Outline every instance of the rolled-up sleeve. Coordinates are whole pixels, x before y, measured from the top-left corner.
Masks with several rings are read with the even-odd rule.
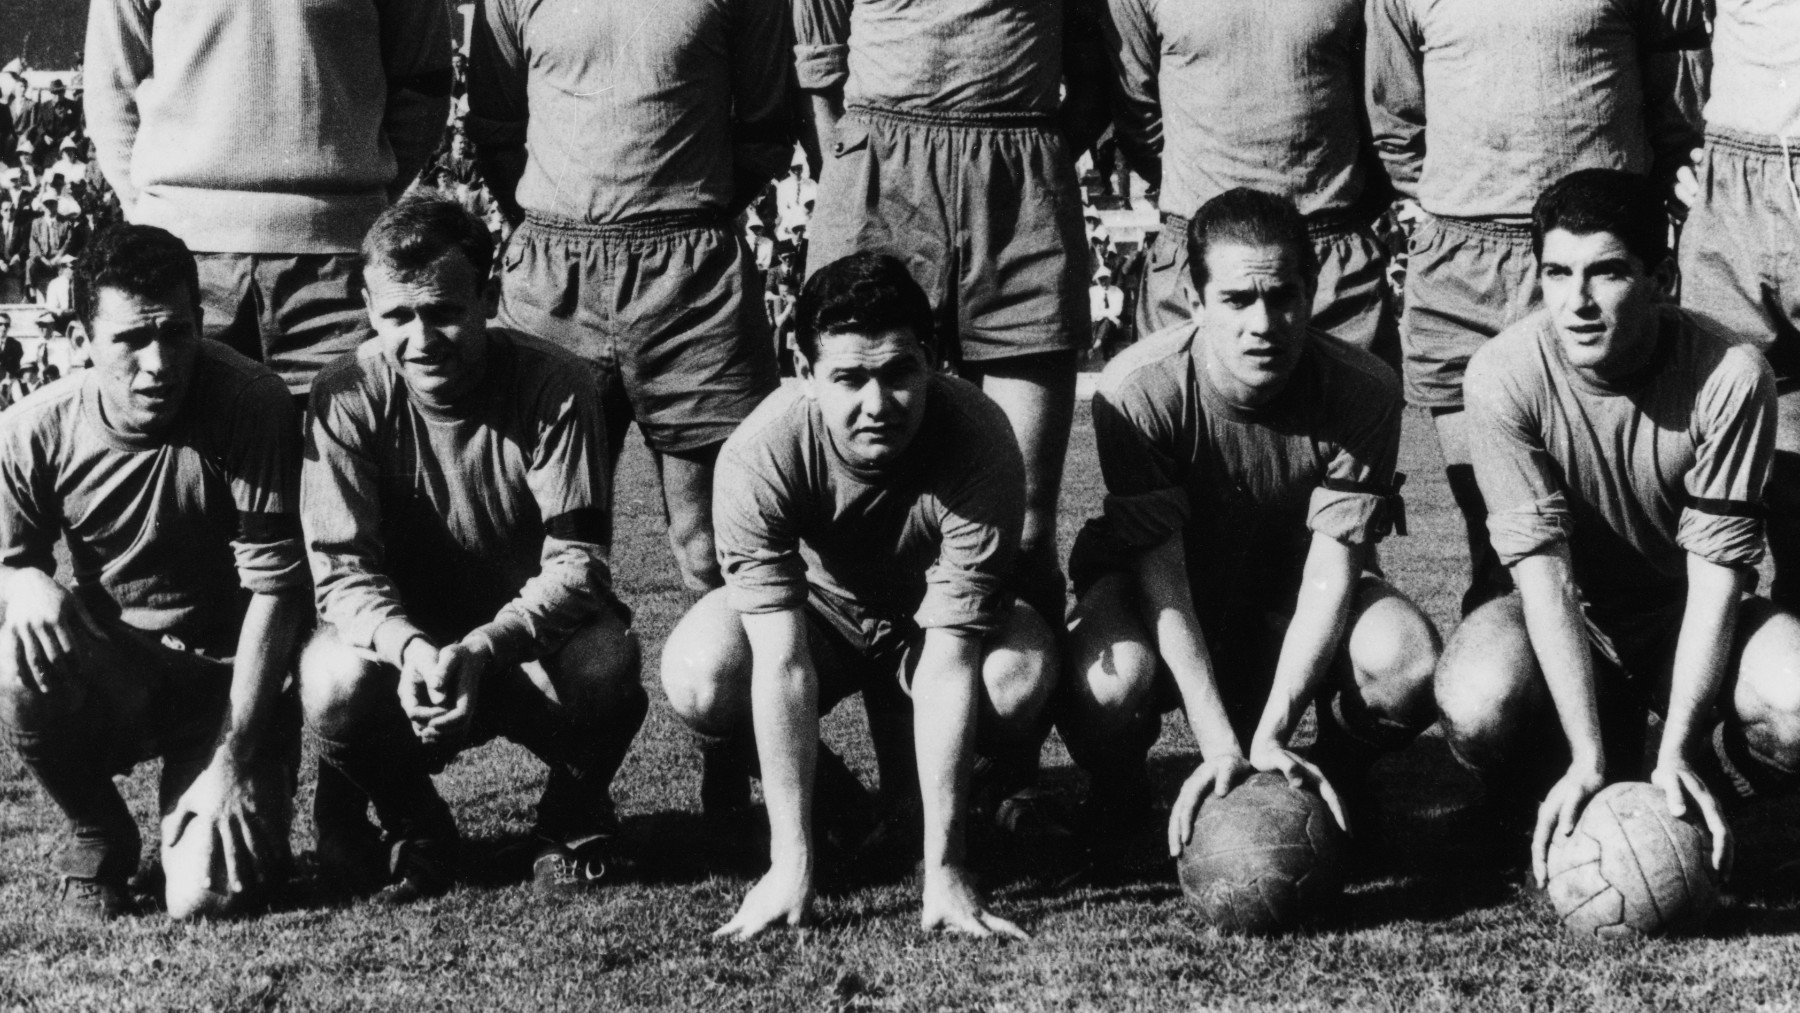
[[[1465,383],[1467,437],[1477,480],[1489,512],[1487,523],[1491,542],[1501,562],[1508,566],[1568,539],[1571,527],[1569,502],[1556,477],[1556,468],[1538,432],[1536,413],[1488,353],[1494,347],[1491,343],[1472,358]]]
[[[795,66],[799,88],[809,91],[829,91],[842,87],[848,76],[848,57],[852,0],[793,0],[793,14]]]
[[[801,553],[793,482],[768,445],[740,429],[721,449],[714,477],[714,521],[716,549],[732,606],[741,613],[759,614],[799,608],[807,599],[806,563]]]
[[[238,528],[232,544],[240,585],[253,593],[276,594],[306,588],[308,581],[299,520],[300,423],[287,387],[274,375],[266,375],[247,385],[234,406],[225,463],[234,504],[238,512]]]
[[[1722,363],[1703,388],[1695,407],[1695,463],[1684,479],[1686,499],[1682,507],[1675,541],[1687,553],[1720,565],[1754,567],[1764,555],[1766,528],[1764,491],[1774,451],[1776,409],[1772,372],[1760,355],[1741,345],[1728,351]]]
[[[1397,385],[1390,377],[1381,387],[1381,395],[1355,397],[1341,405],[1332,423],[1340,429],[1328,445],[1325,477],[1311,495],[1307,522],[1309,529],[1348,545],[1372,545],[1384,538],[1393,527],[1398,493],[1393,480],[1399,445],[1402,402]]]
[[[926,591],[913,619],[920,628],[956,629],[985,635],[998,629],[1010,602],[1011,583],[1024,519],[1024,463],[1004,416],[995,408],[986,433],[999,433],[1001,438],[984,440],[979,447],[968,448],[958,482],[939,491],[940,553],[926,572]]]
[[[1396,192],[1416,200],[1426,152],[1426,114],[1422,35],[1414,15],[1413,0],[1368,0],[1366,11],[1365,90],[1373,144]]]

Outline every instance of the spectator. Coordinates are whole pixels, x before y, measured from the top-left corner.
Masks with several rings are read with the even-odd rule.
[[[779,223],[775,234],[778,239],[790,238],[796,225],[804,226],[810,223],[811,209],[817,190],[817,184],[806,176],[805,164],[797,158],[790,166],[790,173],[776,183],[775,191]]]
[[[82,145],[72,133],[64,136],[58,148],[59,159],[48,169],[53,178],[59,175],[71,185],[78,183],[85,184],[88,178],[88,165]]]
[[[26,297],[26,272],[31,230],[29,220],[21,216],[18,204],[9,190],[0,190],[0,303],[22,302]]]
[[[65,259],[71,259],[84,248],[87,236],[85,226],[81,220],[79,203],[68,197],[45,197],[41,204],[41,212],[31,225],[28,283],[35,299],[41,300],[48,285]]]
[[[1094,284],[1089,291],[1093,342],[1089,353],[1101,362],[1108,360],[1125,344],[1123,327],[1124,293],[1115,283],[1111,270],[1102,267],[1094,276]]]

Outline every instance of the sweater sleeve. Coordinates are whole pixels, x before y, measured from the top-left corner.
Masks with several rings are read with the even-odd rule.
[[[298,515],[299,422],[288,390],[277,376],[265,374],[244,389],[232,411],[225,452],[225,464],[238,517],[238,532],[231,543],[241,586],[255,593],[272,594],[303,589],[307,582]]]
[[[1773,456],[1776,425],[1775,386],[1770,368],[1760,355],[1741,345],[1730,350],[1701,391],[1695,406],[1695,463],[1684,479],[1685,496],[1675,540],[1687,553],[1721,565],[1754,567],[1764,555],[1766,514],[1763,494]]]
[[[398,164],[393,187],[402,190],[427,164],[443,138],[448,122],[454,75],[452,67],[452,32],[449,6],[441,0],[377,0],[381,23],[381,49],[387,89],[384,132]]]
[[[1108,0],[1094,5],[1100,14],[1102,38],[1113,72],[1109,77],[1112,88],[1113,121],[1120,144],[1132,166],[1148,179],[1160,179],[1163,127],[1158,86],[1160,42],[1154,21],[1144,0]]]
[[[1374,145],[1394,189],[1403,196],[1416,200],[1426,152],[1425,89],[1423,70],[1423,41],[1413,13],[1413,0],[1368,0],[1366,13],[1365,76],[1366,101]]]
[[[152,73],[151,38],[154,4],[148,0],[93,0],[89,8],[85,49],[84,113],[87,130],[95,145],[96,159],[101,173],[116,192],[128,219],[139,194],[130,174],[132,154],[140,121],[136,98],[137,89]]]
[[[537,659],[558,649],[580,626],[592,620],[612,598],[608,558],[611,542],[610,493],[604,455],[607,444],[604,420],[592,384],[553,382],[539,395],[537,445],[525,478],[545,524],[540,570],[492,620],[476,630],[493,645],[496,658],[508,664]]]
[[[731,68],[733,109],[732,129],[734,177],[740,200],[748,202],[785,168],[792,157],[795,134],[790,101],[792,79],[789,60],[793,40],[786,0],[736,0],[732,8]]]
[[[842,87],[848,79],[848,51],[853,0],[793,0],[793,21],[796,39],[794,48],[798,85],[803,91],[828,92]]]

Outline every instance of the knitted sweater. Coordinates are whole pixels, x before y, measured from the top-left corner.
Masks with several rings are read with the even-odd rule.
[[[448,96],[430,97],[399,85],[435,74],[447,74],[451,61],[451,25],[445,0],[93,0],[88,22],[86,115],[102,172],[118,193],[130,221],[167,228],[197,251],[252,253],[340,253],[354,251],[381,209],[401,167],[420,167],[445,128]]]

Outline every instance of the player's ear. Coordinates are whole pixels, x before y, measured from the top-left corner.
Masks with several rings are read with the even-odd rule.
[[[1655,284],[1659,298],[1666,302],[1674,302],[1679,291],[1680,271],[1676,257],[1672,254],[1664,257],[1649,274]]]

